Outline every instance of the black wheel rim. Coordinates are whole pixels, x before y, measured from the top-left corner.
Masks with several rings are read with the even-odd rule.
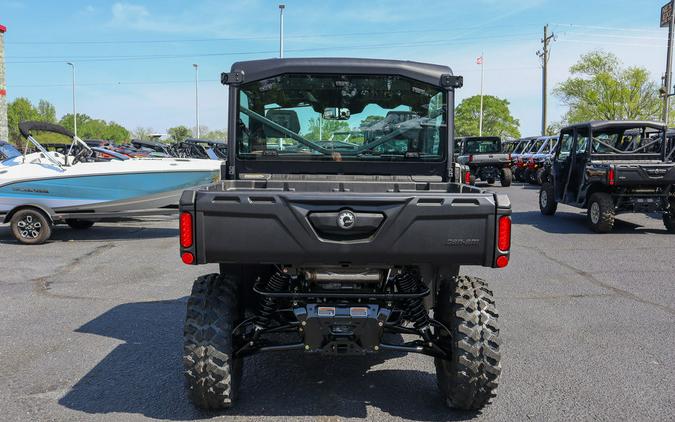
[[[22,219],[18,221],[17,226],[21,237],[27,239],[34,239],[38,238],[41,232],[42,227],[42,223],[32,214],[26,214]]]

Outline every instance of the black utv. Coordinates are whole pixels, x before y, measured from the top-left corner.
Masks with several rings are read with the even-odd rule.
[[[453,118],[455,91],[463,81],[445,66],[412,62],[367,59],[301,58],[237,62],[220,80],[229,86],[228,157],[222,168],[222,182],[183,193],[180,203],[180,256],[189,265],[219,263],[219,272],[197,278],[188,301],[184,335],[184,365],[190,397],[200,407],[211,409],[231,407],[235,399],[244,359],[252,354],[296,350],[309,354],[391,357],[391,352],[420,353],[434,358],[437,380],[443,399],[451,408],[480,409],[494,396],[501,368],[498,317],[493,296],[484,280],[458,274],[462,265],[503,268],[510,258],[511,206],[507,196],[463,184],[453,158]],[[338,143],[328,141],[338,133],[350,133]]]
[[[588,209],[587,218],[592,230],[603,233],[612,231],[616,214],[621,212],[662,213],[664,223],[669,232],[675,232],[675,193],[672,188],[675,183],[675,164],[673,160],[673,149],[669,149],[668,140],[665,136],[666,127],[663,123],[638,121],[593,121],[566,127],[562,131],[551,162],[550,175],[540,189],[539,203],[542,214],[551,216],[556,212],[557,204],[562,203]]]
[[[478,179],[485,181],[492,186],[498,179],[503,187],[509,187],[512,183],[511,162],[511,154],[502,151],[502,140],[498,137],[491,137],[464,137],[458,139],[458,144],[460,148],[457,161],[461,164],[469,168],[471,175],[471,185]]]

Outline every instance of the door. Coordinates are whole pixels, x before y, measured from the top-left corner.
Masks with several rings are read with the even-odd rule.
[[[561,201],[569,175],[569,172],[572,156],[571,152],[573,148],[574,134],[572,130],[561,132],[560,139],[552,163],[551,171],[554,187],[556,201]]]
[[[580,128],[575,131],[575,137],[573,150],[574,154],[571,161],[570,167],[570,172],[565,197],[563,202],[577,202],[579,192],[581,191],[581,187],[585,180],[585,170],[588,157],[588,153],[590,146],[590,128]]]

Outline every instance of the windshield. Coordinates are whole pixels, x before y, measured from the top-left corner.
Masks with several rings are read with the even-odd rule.
[[[501,142],[499,138],[467,138],[465,141],[465,152],[469,154],[494,153],[500,152],[501,148]]]
[[[399,76],[386,76],[288,74],[242,85],[239,100],[239,121],[237,133],[237,153],[240,158],[271,160],[284,159],[371,160],[442,160],[446,135],[445,126],[446,94],[441,88]]]
[[[13,146],[12,145],[3,143],[4,144],[0,144],[0,161],[4,161],[7,160],[21,156],[21,153]]]
[[[647,130],[614,130],[596,131],[593,133],[592,154],[604,154],[653,153],[660,153],[662,146],[661,137],[654,137],[654,131],[649,132]]]

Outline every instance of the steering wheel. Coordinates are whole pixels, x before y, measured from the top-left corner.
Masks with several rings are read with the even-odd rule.
[[[83,162],[91,156],[92,151],[89,150],[85,148],[81,148],[73,157],[72,163],[71,164],[73,165],[79,162]],[[85,158],[85,154],[87,154],[86,156]]]

